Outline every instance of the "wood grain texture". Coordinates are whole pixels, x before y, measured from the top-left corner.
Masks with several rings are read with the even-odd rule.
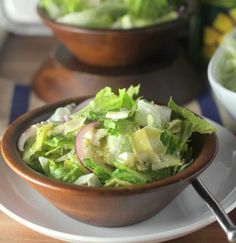
[[[47,16],[41,7],[38,7],[38,12],[44,23],[48,27],[52,30],[55,36],[80,60],[90,65],[102,67],[119,67],[146,62],[151,57],[159,54],[160,50],[169,45],[172,40],[178,38],[179,31],[185,28],[191,15],[195,5],[193,0],[187,0],[185,11],[180,11],[177,19],[165,23],[148,26],[144,28],[126,29],[125,30],[119,29],[92,29],[80,28],[77,26],[62,24],[54,21]]]
[[[53,47],[57,46],[57,42],[53,38],[35,37],[15,36],[11,36],[0,55],[0,73],[1,77],[16,80],[21,83],[29,83],[31,78],[34,73],[48,56]],[[62,241],[55,240],[51,238],[44,236],[29,229],[10,218],[4,214],[0,212],[0,243],[61,243]],[[218,224],[215,223],[203,229],[184,237],[169,241],[167,243],[226,243],[228,242],[224,234]],[[236,222],[236,209],[230,215],[234,222]]]
[[[41,65],[50,54],[57,45],[58,43],[54,38],[50,37],[30,37],[9,35],[8,39],[5,44],[1,51],[0,58],[0,74],[1,78],[11,79],[19,83],[24,84],[28,84],[31,80],[32,77],[35,72]]]
[[[0,215],[0,232],[1,230],[0,238],[0,242],[3,243],[58,243],[63,241],[61,241],[55,240],[51,238],[45,236],[31,230],[15,221],[6,215],[1,212]]]
[[[73,97],[93,96],[101,89],[108,86],[115,90],[122,88],[127,88],[131,85],[141,84],[140,94],[150,100],[164,104],[168,102],[170,95],[178,104],[185,104],[199,95],[203,90],[206,85],[206,80],[202,79],[197,71],[189,62],[179,43],[174,42],[171,48],[162,50],[158,57],[151,59],[147,63],[119,68],[106,68],[90,66],[78,60],[62,46],[56,48],[51,57],[47,59],[41,67],[35,74],[32,80],[32,86],[34,91],[40,98],[49,103],[68,98]],[[181,74],[178,70],[184,70]]]
[[[64,241],[56,240],[40,234],[31,230],[15,221],[4,214],[0,212],[0,232],[1,230],[0,239],[0,243],[60,243]],[[217,223],[215,223],[203,229],[189,235],[173,240],[166,242],[169,243],[224,243],[228,243],[227,239],[226,239],[225,235]],[[230,213],[231,218],[236,222],[236,210]]]

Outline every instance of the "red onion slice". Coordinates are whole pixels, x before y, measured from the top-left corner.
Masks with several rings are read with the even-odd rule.
[[[72,113],[78,112],[80,110],[89,104],[94,98],[90,98],[88,99],[87,99],[82,102],[75,107]]]
[[[21,135],[18,141],[18,148],[20,151],[24,151],[24,146],[28,139],[30,139],[30,138],[35,136],[37,131],[36,127],[34,126],[32,126],[29,128],[22,134]]]
[[[85,159],[84,155],[85,156],[83,148],[83,141],[85,134],[89,131],[93,129],[100,124],[98,123],[100,122],[93,122],[91,123],[90,123],[81,128],[76,137],[76,152],[79,159],[83,166],[85,166],[83,162],[83,160]]]
[[[68,114],[64,115],[63,120],[64,118],[64,122],[70,121],[70,118]]]

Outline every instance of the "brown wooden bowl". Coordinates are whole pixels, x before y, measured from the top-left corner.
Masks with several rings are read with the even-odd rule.
[[[122,29],[88,29],[71,25],[59,23],[49,18],[42,9],[38,6],[38,13],[43,21],[53,32],[58,39],[80,60],[90,65],[106,67],[119,67],[143,62],[154,56],[164,47],[168,46],[172,40],[177,38],[180,29],[188,20],[195,8],[195,0],[187,0],[186,10],[180,13],[180,15],[178,19],[166,23],[140,28],[136,28],[124,30]]]
[[[176,197],[182,191],[190,184],[192,180],[198,176],[201,172],[207,168],[214,158],[218,147],[218,142],[216,134],[208,135],[197,135],[193,136],[192,142],[194,161],[192,165],[181,172],[173,176],[154,182],[143,185],[137,185],[120,188],[93,188],[60,182],[49,178],[33,170],[21,159],[19,151],[17,149],[17,142],[20,136],[30,125],[48,118],[56,108],[73,102],[80,103],[83,99],[70,99],[42,107],[26,113],[13,122],[7,129],[4,134],[2,140],[1,148],[4,159],[11,169],[26,181],[32,187],[42,194],[53,204],[64,213],[74,218],[87,223],[100,226],[122,226],[136,223],[155,215]]]

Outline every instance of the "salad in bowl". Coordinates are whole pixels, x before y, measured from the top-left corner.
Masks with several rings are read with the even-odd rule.
[[[94,98],[85,101],[77,106],[73,103],[56,109],[48,119],[32,125],[21,135],[18,141],[18,149],[24,162],[33,169],[42,174],[58,181],[91,187],[124,187],[134,185],[141,185],[170,177],[184,170],[193,163],[191,141],[193,133],[208,134],[214,133],[215,129],[210,123],[186,109],[176,104],[171,97],[167,106],[158,105],[138,96],[140,86],[132,86],[127,89],[120,89],[117,95],[108,86],[98,92]]]
[[[71,1],[63,0],[40,0],[39,3],[40,7],[44,10],[49,17],[59,23],[74,25],[79,27],[100,29],[102,28],[121,29],[125,29],[149,26],[151,25],[163,23],[175,20],[179,17],[179,12],[185,10],[186,1],[182,0],[112,0],[114,1],[106,0],[69,0]]]

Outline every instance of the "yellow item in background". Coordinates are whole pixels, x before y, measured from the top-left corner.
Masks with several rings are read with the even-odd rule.
[[[217,29],[219,31],[223,33],[227,33],[233,30],[234,26],[234,24],[229,15],[223,14],[224,13],[219,13],[216,18],[214,22],[213,23],[213,27]]]
[[[222,42],[227,34],[232,31],[236,28],[236,0],[200,0],[198,5],[197,13],[192,19],[190,26],[190,45],[189,45],[192,57],[195,63],[200,66],[205,68],[208,64],[209,60],[212,56],[217,48]]]
[[[236,8],[235,8],[231,10],[230,10],[229,14],[230,16],[234,21],[235,23],[236,21]]]
[[[236,8],[229,10],[228,15],[227,13],[223,13],[221,12],[217,14],[211,26],[205,26],[203,30],[202,51],[202,56],[207,59],[209,60],[212,56],[219,45],[223,42],[224,38],[227,34],[233,30],[236,25]]]
[[[221,36],[219,32],[212,28],[207,26],[207,28],[206,26],[204,30],[203,41],[204,45],[213,45],[217,44]]]
[[[222,43],[225,37],[228,33],[227,33],[220,35],[220,36],[217,43],[219,45]]]

